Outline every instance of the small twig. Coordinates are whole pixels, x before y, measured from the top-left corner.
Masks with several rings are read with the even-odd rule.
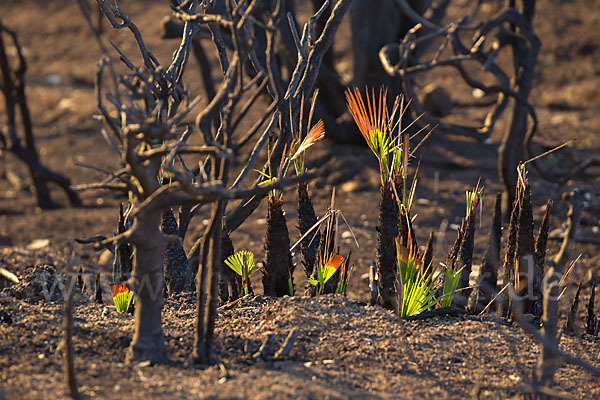
[[[266,338],[264,340],[261,346],[257,352],[253,354],[252,358],[256,360],[259,359],[265,359],[265,358],[275,336],[274,334],[268,334]]]
[[[14,283],[14,284],[18,284],[19,282],[19,280],[17,276],[11,272],[1,267],[0,268],[0,277],[2,277],[4,279]]]
[[[413,10],[413,8],[404,0],[396,0],[396,2],[400,7],[403,13],[409,17],[415,24],[421,24],[426,28],[432,31],[437,31],[442,28],[429,20],[423,17]]]
[[[287,357],[291,351],[298,337],[298,328],[293,328],[289,333],[281,347],[275,354],[274,357],[276,359],[281,359]]]

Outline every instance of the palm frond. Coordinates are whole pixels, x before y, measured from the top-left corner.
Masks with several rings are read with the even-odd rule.
[[[242,283],[244,287],[244,293],[245,295],[249,294],[249,277],[255,270],[256,265],[254,261],[254,255],[252,252],[243,250],[245,251],[240,251],[228,257],[224,262],[228,266],[235,272],[242,277]]]
[[[121,284],[111,285],[110,284],[110,288],[112,296],[117,312],[126,312],[128,311],[134,296],[134,292],[128,289],[125,285]]]
[[[407,316],[416,315],[434,306],[438,303],[438,299],[434,298],[436,290],[436,281],[430,270],[431,264],[425,266],[423,262],[423,257],[419,254],[418,250],[409,245],[409,248],[402,246],[398,237],[397,242],[398,276],[399,290],[398,309],[400,316]]]
[[[324,125],[322,120],[319,120],[310,130],[307,135],[304,139],[299,145],[293,156],[291,158],[292,161],[299,157],[304,152],[318,141],[325,137],[325,130]]]

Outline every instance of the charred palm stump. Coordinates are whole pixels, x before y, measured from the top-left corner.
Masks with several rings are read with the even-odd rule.
[[[453,265],[458,255],[463,238],[464,222],[463,223],[457,232],[457,237],[450,250],[447,257],[447,265],[449,266]]]
[[[530,309],[526,309],[526,312],[530,312],[537,317],[542,317],[543,310],[542,297],[542,288],[544,276],[544,268],[548,236],[550,212],[553,204],[552,200],[548,200],[544,217],[540,226],[537,238],[535,243],[534,258],[534,266],[533,299],[534,301],[529,304]]]
[[[519,204],[519,213],[517,229],[515,265],[515,291],[519,300],[523,300],[524,313],[533,313],[536,301],[533,290],[536,273],[535,271],[536,267],[533,258],[535,248],[534,237],[534,228],[532,207],[531,200],[531,193],[529,183],[525,180],[525,187],[520,189]]]
[[[600,329],[600,322],[595,314],[594,310],[595,300],[595,286],[593,283],[591,286],[591,292],[590,297],[587,308],[586,329],[586,333],[593,336],[598,336]]]
[[[80,266],[78,270],[76,282],[77,282],[77,286],[81,293],[84,293],[85,291],[85,284],[84,280],[83,275],[84,274],[83,267]]]
[[[392,190],[389,184],[387,184],[381,188],[380,213],[377,228],[377,238],[376,259],[378,270],[378,278],[377,282],[380,302],[381,306],[388,309],[395,310],[397,301],[397,291],[395,285],[397,272],[396,245],[395,240],[398,235],[399,215],[398,206],[394,198]]]
[[[221,275],[219,283],[219,299],[222,304],[237,299],[243,295],[242,278],[226,264],[225,261],[228,257],[232,256],[235,252],[232,240],[227,233],[223,232],[221,244],[222,263],[221,266]],[[249,294],[253,293],[251,286],[249,285]]]
[[[298,184],[298,220],[301,237],[318,222],[308,190],[308,185],[305,181]],[[321,240],[321,234],[317,228],[314,235],[309,235],[301,242],[300,246],[303,262],[302,262],[307,278],[312,277],[315,271],[315,265]]]
[[[503,286],[508,286],[506,290],[508,290],[502,304],[502,315],[507,318],[509,318],[511,314],[510,310],[511,306],[511,300],[509,295],[511,287],[514,287],[514,261],[516,249],[517,228],[519,211],[519,199],[516,198],[511,212],[505,257],[503,263],[504,274],[503,279]]]
[[[265,238],[265,266],[262,279],[265,295],[278,297],[290,295],[289,281],[293,275],[293,268],[292,259],[290,251],[290,241],[284,213],[281,201],[269,199],[267,217],[267,230]]]
[[[463,229],[462,240],[460,245],[460,249],[458,253],[459,261],[459,265],[462,269],[457,288],[459,290],[455,293],[453,302],[457,306],[463,308],[467,307],[471,289],[468,288],[469,286],[470,275],[472,270],[472,263],[474,244],[474,240],[476,224],[476,213],[472,211],[463,224]]]
[[[170,295],[190,291],[192,282],[192,276],[188,267],[188,262],[186,254],[183,248],[180,244],[169,244],[164,255],[164,275],[168,293]],[[161,230],[163,234],[176,236],[178,233],[178,225],[173,213],[172,209],[168,208],[162,215]]]
[[[130,278],[133,266],[133,259],[132,248],[129,243],[123,243],[115,247],[115,256],[113,264],[113,282],[116,284],[126,281]],[[124,233],[127,229],[126,219],[124,213],[123,203],[120,203],[119,210],[119,216],[117,229],[117,233],[120,234]]]
[[[476,313],[480,313],[495,296],[497,292],[498,270],[500,259],[500,250],[502,234],[502,194],[499,192],[496,196],[494,211],[492,219],[492,228],[487,249],[484,255],[477,282],[471,298],[471,309]]]
[[[95,288],[94,301],[99,304],[103,304],[102,293],[102,289],[101,282],[100,277],[101,279],[100,273],[96,273],[95,284]]]
[[[572,304],[569,312],[566,326],[565,331],[573,334],[577,334],[578,332],[577,324],[576,323],[579,305],[579,299],[581,291],[582,285],[583,284],[579,283],[577,290],[574,296]]]

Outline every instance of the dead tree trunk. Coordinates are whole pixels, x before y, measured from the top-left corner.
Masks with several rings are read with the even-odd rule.
[[[358,87],[368,86],[373,87],[386,86],[391,94],[399,93],[401,87],[398,79],[387,75],[379,59],[379,52],[386,44],[400,42],[404,36],[415,24],[407,15],[402,12],[395,1],[381,0],[354,0],[350,12],[352,31],[352,42],[354,66],[354,84]],[[430,0],[423,1],[409,0],[409,4],[418,14],[422,14],[429,6]]]
[[[0,89],[5,99],[7,118],[7,124],[0,134],[0,145],[2,149],[10,151],[22,162],[26,164],[33,182],[35,189],[38,206],[45,209],[59,207],[51,198],[48,182],[57,183],[65,192],[72,206],[77,207],[81,205],[79,197],[70,187],[70,180],[66,177],[49,169],[41,163],[34,141],[33,132],[33,127],[25,93],[25,76],[27,65],[15,33],[7,29],[0,22],[0,71],[2,78],[0,85]],[[18,64],[12,67],[7,55],[3,35],[9,35],[17,52]],[[17,118],[17,107],[18,107],[23,127],[24,144],[22,139],[18,137]]]
[[[517,168],[519,162],[525,161],[525,139],[532,127],[528,120],[530,113],[525,103],[532,89],[536,63],[541,43],[533,31],[532,22],[535,11],[535,0],[522,0],[520,12],[522,17],[520,26],[513,26],[512,32],[500,38],[513,45],[513,64],[514,74],[511,81],[512,87],[519,95],[520,101],[513,100],[513,110],[508,130],[504,135],[498,152],[498,171],[505,188],[503,202],[503,208],[507,213],[513,203],[516,194]]]
[[[202,257],[201,264],[198,270],[197,285],[197,319],[193,352],[192,359],[195,364],[206,364],[210,363],[211,359],[212,342],[214,334],[214,326],[217,312],[218,296],[218,287],[220,275],[220,269],[222,261],[221,246],[222,227],[221,220],[223,213],[223,203],[219,201],[213,204],[211,221],[204,235],[202,243]]]
[[[162,328],[162,315],[164,282],[163,277],[163,260],[166,249],[169,243],[166,237],[161,233],[159,228],[161,223],[162,211],[155,209],[145,211],[139,215],[134,216],[133,228],[137,234],[130,239],[135,246],[133,270],[132,277],[129,282],[136,292],[135,303],[135,322],[133,339],[127,352],[127,361],[150,361],[156,363],[166,362],[167,357]]]

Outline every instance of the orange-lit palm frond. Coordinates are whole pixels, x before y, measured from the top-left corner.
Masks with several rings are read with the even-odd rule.
[[[350,112],[364,138],[373,151],[377,154],[377,150],[374,143],[374,135],[383,134],[389,137],[391,136],[387,106],[387,91],[381,88],[377,99],[373,89],[370,96],[368,90],[366,92],[366,104],[363,100],[362,96],[357,87],[352,90],[347,89],[345,94]]]
[[[291,159],[292,161],[294,160],[319,140],[325,136],[325,130],[323,121],[319,120],[310,130],[307,135],[297,149]]]
[[[129,290],[125,285],[121,284],[117,284],[115,285],[111,284],[110,287],[110,289],[112,297],[116,297],[118,294],[123,293],[127,293],[130,291]]]
[[[342,255],[338,254],[333,254],[329,259],[324,267],[328,268],[332,268],[335,272],[340,267],[345,260],[345,259]]]

